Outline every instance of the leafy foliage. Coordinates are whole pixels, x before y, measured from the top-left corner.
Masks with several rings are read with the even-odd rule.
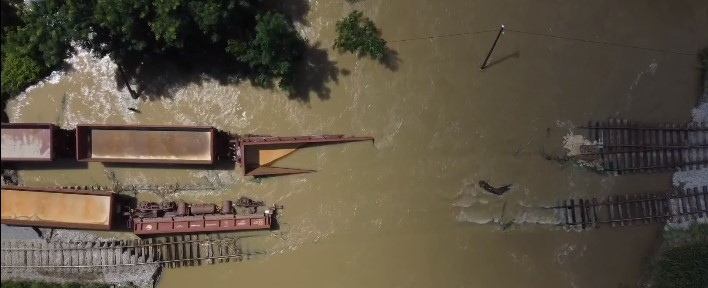
[[[292,78],[294,74],[293,63],[301,57],[306,43],[287,22],[282,14],[269,12],[256,17],[255,36],[247,43],[231,40],[227,50],[240,60],[248,64],[253,73],[251,76],[254,84],[263,87],[272,87],[275,79],[279,78],[278,86],[283,90],[293,92]]]
[[[51,0],[44,1],[32,1],[27,9],[21,9],[22,3],[3,3],[2,72],[2,86],[1,91],[3,102],[11,95],[17,94],[29,85],[48,75],[54,69],[61,65],[62,61],[69,53],[69,46],[65,30],[62,25],[64,19],[59,12],[59,1]],[[5,20],[6,15],[10,20]]]
[[[377,60],[382,60],[387,48],[385,40],[381,38],[380,34],[374,23],[368,18],[363,16],[363,12],[354,10],[348,16],[336,22],[336,30],[338,34],[333,47],[341,51],[355,53],[359,56],[368,56]]]
[[[38,80],[42,70],[39,64],[29,57],[15,54],[7,54],[2,59],[2,66],[3,68],[0,77],[3,93],[3,98],[7,95],[12,95],[20,93],[25,88]]]
[[[21,20],[18,14],[18,8],[22,6],[22,1],[18,0],[0,0],[0,16],[2,31],[2,37],[0,38],[4,43],[5,31],[6,31],[15,27],[21,24]]]
[[[69,39],[64,24],[66,21],[63,1],[57,0],[30,1],[29,6],[21,16],[24,23],[13,31],[8,32],[3,52],[9,54],[14,54],[20,56],[25,56],[33,59],[42,66],[46,68],[54,68],[62,63],[63,59],[69,55],[70,51]]]
[[[701,288],[708,287],[708,243],[704,242],[699,242],[677,247],[664,252],[657,264],[656,271],[655,287],[664,288],[676,287],[679,288]]]
[[[174,62],[182,67],[227,67],[230,74],[246,73],[257,86],[272,87],[275,79],[279,79],[278,86],[287,91],[292,91],[293,66],[302,54],[305,43],[282,14],[268,12],[266,8],[259,6],[260,0],[106,0],[94,1],[72,0],[29,1],[27,12],[17,14],[21,24],[10,27],[3,35],[3,62],[21,70],[8,72],[4,66],[1,75],[17,79],[3,80],[3,94],[14,94],[59,67],[72,51],[71,42],[90,50],[100,57],[109,56],[117,63],[126,83],[133,77],[138,77],[147,60]],[[5,26],[6,2],[20,0],[3,0],[3,29]]]

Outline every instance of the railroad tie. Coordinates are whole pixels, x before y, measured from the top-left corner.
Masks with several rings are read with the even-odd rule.
[[[655,205],[655,195],[647,195],[648,202],[647,203],[647,210],[649,214],[649,223],[653,222],[657,222],[657,213]]]
[[[586,199],[584,208],[587,219],[587,227],[592,227],[594,222],[591,211],[589,210],[592,208],[591,203],[589,199]]]
[[[207,255],[207,262],[210,264],[214,264],[214,262],[213,255],[214,255],[211,243],[211,237],[209,236],[208,235],[207,240],[205,247]]]
[[[176,261],[177,267],[182,267],[184,262],[185,257],[183,247],[184,239],[184,235],[180,236],[182,237],[174,237],[176,244],[174,245],[177,252],[177,263]]]
[[[570,199],[570,205],[569,207],[571,215],[571,225],[577,225],[576,219],[575,208],[574,199]]]
[[[684,211],[682,202],[680,196],[681,196],[680,192],[675,191],[673,194],[672,208],[676,207],[674,211],[673,209],[674,218],[679,223],[683,222],[683,216],[685,212]]]
[[[584,229],[585,229],[586,223],[586,218],[584,206],[584,201],[582,198],[578,200],[579,202],[579,206],[581,221],[581,228]]]
[[[188,248],[190,252],[190,259],[191,257],[190,265],[193,266],[197,266],[200,264],[199,259],[198,251],[199,249],[198,245],[196,245],[199,241],[199,235],[190,235],[190,241],[188,244]]]
[[[702,209],[700,209],[704,212],[701,214],[703,217],[707,216],[708,212],[708,186],[703,186],[702,189],[702,197],[699,196],[699,202],[703,203],[702,204]]]
[[[178,259],[176,254],[175,253],[175,248],[174,246],[172,237],[166,237],[165,240],[167,243],[168,255],[169,267],[173,268],[177,267],[174,259]]]
[[[592,201],[593,207],[593,211],[595,222],[594,224],[595,228],[599,228],[600,222],[598,216],[598,210],[599,206],[598,203],[597,198],[593,198]]]
[[[138,248],[140,244],[140,240],[134,239],[136,240],[133,240],[131,244],[132,244],[130,249],[132,250],[132,257],[131,264],[133,265],[137,265],[140,263],[139,260],[140,256],[138,252]]]
[[[680,201],[682,208],[683,206],[683,217],[684,221],[690,221],[691,215],[690,217],[691,212],[689,203],[688,202],[688,196],[685,190],[683,190],[679,193],[681,193],[681,197],[679,199],[679,203]]]
[[[688,190],[688,200],[689,206],[691,213],[691,217],[694,221],[698,219],[699,207],[698,203],[696,202],[698,189],[697,188],[693,188]]]
[[[185,252],[186,261],[185,265],[188,266],[194,266],[193,252],[191,248],[192,246],[192,235],[186,235],[187,241],[183,244]]]

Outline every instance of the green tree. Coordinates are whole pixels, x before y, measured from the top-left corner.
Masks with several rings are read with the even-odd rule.
[[[20,20],[11,20],[12,24],[8,23],[3,29],[2,53],[1,92],[3,101],[20,92],[28,86],[43,78],[62,65],[63,59],[69,55],[70,50],[69,41],[64,24],[66,19],[62,10],[63,5],[61,1],[56,0],[30,1],[29,7],[22,12],[15,10]],[[20,7],[19,4],[6,4],[12,7]],[[3,9],[8,7],[3,0]],[[8,13],[12,13],[4,10],[3,17]]]
[[[382,60],[387,48],[385,40],[381,38],[380,34],[374,23],[368,18],[363,16],[363,12],[354,10],[348,16],[336,22],[336,31],[338,35],[333,46],[341,52],[348,52],[355,53],[359,56],[368,56],[376,60]]]
[[[10,95],[14,95],[20,93],[25,88],[38,80],[43,68],[32,59],[26,56],[13,54],[3,55],[2,62],[2,66],[3,68],[0,77],[2,88],[3,100]]]
[[[230,40],[227,50],[250,67],[252,72],[251,79],[255,85],[263,87],[272,87],[275,79],[279,79],[278,86],[283,90],[293,93],[293,83],[294,69],[293,65],[302,55],[306,43],[302,38],[287,22],[282,14],[269,12],[256,17],[255,36],[247,43],[235,40]]]
[[[65,25],[66,21],[65,12],[63,1],[59,0],[43,0],[30,2],[29,6],[21,16],[24,23],[12,31],[8,31],[6,38],[4,52],[8,54],[14,54],[31,58],[45,68],[51,70],[61,65],[63,61],[71,52],[70,45],[70,41]]]
[[[263,87],[272,87],[275,80],[283,90],[292,91],[293,64],[301,57],[305,43],[282,14],[270,12],[256,0],[106,0],[94,1],[72,0],[43,0],[31,1],[26,13],[20,13],[20,24],[7,30],[3,37],[2,56],[10,58],[1,62],[12,66],[20,71],[8,71],[3,67],[2,75],[15,78],[2,81],[4,94],[14,94],[61,66],[64,60],[72,51],[71,42],[91,51],[100,57],[108,56],[118,64],[120,74],[127,84],[141,73],[150,60],[175,62],[183,67],[223,67],[230,75],[244,73],[252,79],[254,84]],[[3,8],[8,2],[17,0],[3,0]]]
[[[23,2],[19,0],[0,0],[0,17],[2,30],[1,39],[4,44],[4,39],[7,30],[12,29],[17,26],[21,24],[21,19],[18,13],[20,9]]]

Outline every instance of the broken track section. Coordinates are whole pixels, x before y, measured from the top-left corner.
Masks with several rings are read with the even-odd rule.
[[[619,227],[655,223],[691,221],[708,216],[708,186],[675,191],[665,195],[646,195],[610,196],[604,201],[598,202],[597,198],[587,199],[577,199],[563,200],[556,206],[549,208],[555,210],[556,222],[563,226],[586,229],[587,228],[598,227],[602,224],[609,224],[613,227]]]

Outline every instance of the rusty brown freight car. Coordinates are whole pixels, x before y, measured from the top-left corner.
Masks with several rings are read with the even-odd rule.
[[[274,162],[292,153],[298,149],[312,146],[363,141],[373,141],[374,137],[363,137],[339,135],[318,135],[316,136],[272,137],[270,136],[250,136],[239,139],[236,155],[240,166],[242,167],[244,175],[257,177],[315,172],[313,170],[278,167],[273,166]]]
[[[271,218],[269,215],[261,214],[259,215],[220,215],[198,216],[190,216],[144,219],[138,219],[133,223],[134,233],[139,236],[145,235],[166,234],[194,233],[213,232],[228,232],[248,230],[267,230],[271,228]]]
[[[15,186],[3,186],[0,195],[1,216],[0,221],[3,224],[24,226],[47,227],[100,230],[110,230],[114,212],[114,193],[107,191],[96,191],[53,189],[44,189]]]
[[[107,162],[142,163],[206,164],[212,164],[215,160],[215,129],[211,127],[197,126],[150,126],[138,125],[134,126],[128,125],[77,125],[76,132],[76,160],[81,161]]]
[[[1,161],[50,161],[54,160],[55,155],[53,138],[55,138],[57,127],[51,124],[45,123],[2,123],[1,130]]]
[[[231,201],[224,201],[221,207],[213,203],[203,204],[193,204],[169,202],[157,203],[143,202],[129,212],[134,234],[139,236],[165,234],[218,232],[229,232],[249,230],[269,230],[281,206],[266,207],[262,202],[243,197],[234,205]]]

